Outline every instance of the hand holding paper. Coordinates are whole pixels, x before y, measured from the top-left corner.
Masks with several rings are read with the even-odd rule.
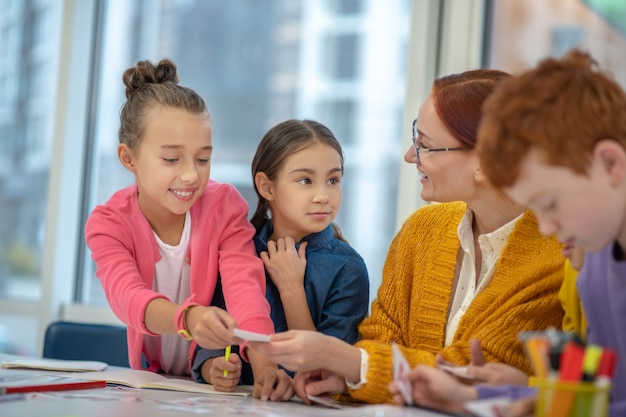
[[[251,336],[243,336],[250,342],[248,346],[262,354],[272,361],[291,371],[310,371],[318,369],[328,369],[352,380],[359,377],[347,372],[357,369],[360,362],[360,350],[338,338],[314,331],[304,330],[289,330],[260,338],[253,341]],[[347,363],[356,364],[356,366],[346,366]]]
[[[396,343],[392,343],[393,361],[393,380],[407,405],[413,405],[413,402],[411,390],[411,384],[408,378],[408,375],[411,369],[409,364]]]
[[[202,347],[208,349],[224,349],[226,346],[238,343],[237,337],[233,336],[233,331],[236,327],[237,323],[226,311],[217,307],[192,306],[187,311],[185,320],[189,331],[195,342]]]

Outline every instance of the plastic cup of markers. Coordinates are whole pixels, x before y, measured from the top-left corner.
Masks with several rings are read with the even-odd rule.
[[[535,417],[607,417],[609,400],[611,387],[609,383],[603,384],[591,382],[574,382],[552,381],[533,378],[532,385],[538,387],[537,399],[537,403],[535,411]]]

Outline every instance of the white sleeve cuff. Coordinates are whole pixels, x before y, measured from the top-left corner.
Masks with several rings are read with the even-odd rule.
[[[361,353],[360,374],[360,380],[356,383],[350,381],[346,378],[345,382],[348,388],[355,390],[360,388],[367,383],[367,375],[369,368],[369,355],[367,351],[363,348],[359,348]]]

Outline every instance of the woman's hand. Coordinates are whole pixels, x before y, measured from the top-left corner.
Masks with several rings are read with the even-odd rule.
[[[303,331],[293,330],[272,335],[270,343],[248,341],[248,347],[261,353],[272,361],[281,365],[291,371],[300,371],[316,369],[324,366],[328,360],[328,354],[325,346],[327,343],[327,336],[321,333],[310,331]]]
[[[230,356],[228,361],[222,356],[209,359],[202,364],[201,369],[201,374],[205,381],[213,385],[216,390],[222,392],[230,392],[234,391],[238,384],[241,376],[242,368],[241,360],[236,353],[232,353]],[[229,372],[225,376],[225,371]]]
[[[313,331],[297,330],[291,330],[286,332],[278,333],[271,336],[271,341],[267,343],[250,341],[248,347],[261,353],[272,361],[281,365],[291,371],[310,371],[318,369],[326,369],[331,370],[339,375],[352,381],[358,381],[360,377],[360,368],[361,354],[359,349],[335,337]]]

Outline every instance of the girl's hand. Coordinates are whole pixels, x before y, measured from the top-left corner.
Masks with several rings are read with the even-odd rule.
[[[298,250],[296,252],[295,242],[293,238],[288,236],[284,238],[280,238],[276,241],[268,241],[268,251],[261,252],[260,256],[269,275],[281,294],[296,291],[302,291],[304,287],[304,278],[306,266],[306,250],[307,242],[302,242]]]
[[[189,330],[194,340],[202,347],[208,349],[222,349],[229,345],[241,344],[241,340],[232,334],[238,323],[223,309],[216,307],[192,306],[187,310],[185,319]]]
[[[265,401],[288,401],[294,396],[294,390],[292,384],[292,380],[284,370],[267,366],[263,371],[260,377],[255,380],[253,390],[253,396]]]
[[[464,384],[446,372],[442,370],[427,366],[419,365],[408,373],[408,378],[411,384],[413,401],[417,404],[445,411],[457,413],[464,411],[464,404],[465,402],[477,399],[478,394],[476,388]],[[393,396],[394,401],[401,405],[405,404],[404,400],[396,384],[393,382],[389,384],[389,391]]]
[[[501,363],[485,363],[482,347],[479,339],[472,339],[470,342],[470,354],[471,358],[470,363],[467,367],[467,374],[472,378],[468,380],[460,378],[461,381],[467,383],[481,383],[491,385],[501,385],[510,384],[526,386],[528,383],[528,376],[520,370],[507,364]],[[439,356],[437,360],[439,364],[443,363],[447,363],[444,359]]]
[[[242,364],[240,358],[236,353],[232,353],[230,356],[228,361],[222,356],[209,359],[202,364],[201,373],[205,381],[213,385],[216,391],[225,392],[233,392],[238,385],[242,370]],[[224,371],[228,371],[228,375],[224,376]]]
[[[481,367],[478,367],[471,365],[467,367],[468,374],[472,376],[475,383],[479,383],[491,385],[509,385],[507,384],[526,386],[528,385],[528,376],[520,370],[507,364],[501,363],[488,363]]]
[[[297,395],[307,404],[312,403],[306,395],[321,396],[327,396],[346,392],[346,383],[344,378],[331,371],[323,369],[319,369],[314,371],[298,372],[294,378],[294,388]]]

